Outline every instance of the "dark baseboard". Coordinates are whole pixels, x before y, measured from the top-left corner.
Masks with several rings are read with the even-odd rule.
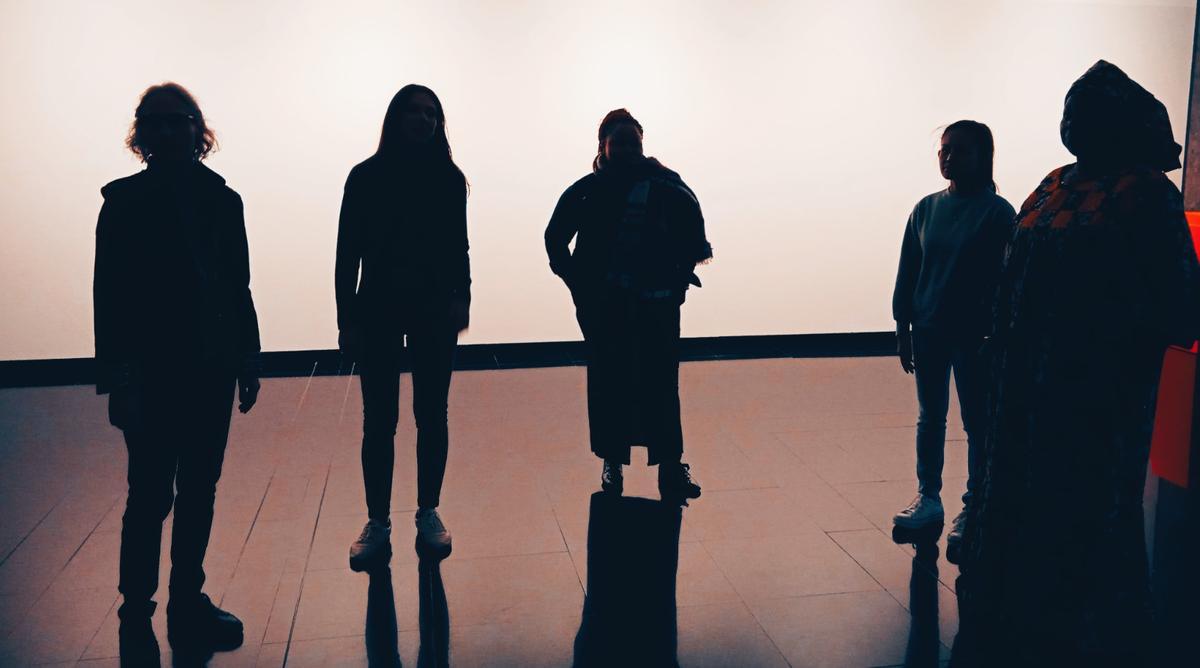
[[[895,354],[895,335],[891,332],[745,336],[684,338],[681,343],[681,360],[686,361],[787,358],[879,356]],[[583,341],[461,345],[458,349],[455,368],[459,370],[534,368],[581,365],[585,363],[585,351]],[[94,360],[90,358],[0,361],[0,388],[91,384],[95,382]],[[262,353],[263,377],[287,377],[317,375],[341,375],[351,371],[337,350],[306,350]]]

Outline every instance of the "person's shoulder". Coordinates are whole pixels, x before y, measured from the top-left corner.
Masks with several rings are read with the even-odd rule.
[[[106,201],[112,201],[137,192],[145,185],[146,179],[147,171],[144,169],[134,174],[114,180],[108,183],[101,188],[101,193]]]
[[[912,215],[917,218],[927,212],[939,202],[943,200],[949,196],[949,189],[943,189],[938,191],[930,193],[920,198],[913,207]]]
[[[592,172],[585,175],[575,181],[564,190],[563,194],[563,198],[576,196],[581,197],[587,196],[596,185],[598,177],[596,173]]]
[[[1015,216],[1016,212],[1014,208],[1006,198],[994,191],[986,191],[985,198],[990,208],[997,211],[1001,214],[1010,217]]]
[[[202,163],[198,166],[200,178],[205,185],[215,191],[229,203],[240,205],[242,201],[240,194],[229,185],[224,177],[206,165]]]

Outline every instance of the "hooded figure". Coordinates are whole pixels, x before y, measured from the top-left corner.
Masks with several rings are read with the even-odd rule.
[[[1061,127],[1063,143],[1079,160],[1051,172],[1023,204],[1006,254],[995,306],[991,345],[992,385],[984,478],[963,540],[962,572],[957,585],[961,622],[953,666],[1141,666],[1149,663],[1151,609],[1143,524],[1143,491],[1161,363],[1167,344],[1189,344],[1196,338],[1200,269],[1183,213],[1181,193],[1163,173],[1179,167],[1178,152],[1164,106],[1115,66],[1101,60],[1072,85],[1067,95]]]
[[[630,463],[630,445],[643,444],[648,448],[648,464],[659,465],[659,486],[664,498],[685,500],[701,494],[681,460],[683,447],[678,386],[680,326],[680,310],[689,285],[700,286],[693,268],[712,257],[697,197],[678,175],[642,152],[642,126],[625,109],[610,112],[599,127],[599,146],[592,172],[563,192],[545,232],[545,244],[552,271],[568,285],[577,310],[577,317],[588,348],[587,390],[591,449],[603,461],[602,488],[620,493],[623,483],[621,466]],[[575,239],[573,254],[568,246]]]

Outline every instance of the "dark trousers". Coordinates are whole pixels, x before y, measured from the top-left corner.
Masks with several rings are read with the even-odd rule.
[[[599,458],[626,464],[630,463],[630,449],[633,444],[644,444],[648,450],[648,462],[652,464],[680,462],[683,450],[679,390],[680,304],[673,299],[643,299],[612,290],[582,301],[576,313],[588,348],[587,383],[589,430],[592,450]]]
[[[142,419],[140,426],[124,431],[128,454],[128,494],[122,528],[119,589],[125,600],[120,611],[122,617],[153,613],[152,599],[158,588],[162,525],[174,505],[169,594],[173,602],[186,603],[198,598],[205,580],[203,565],[212,526],[216,486],[221,473],[231,415],[235,384],[232,374],[194,370],[163,380],[148,379],[141,387]]]
[[[949,406],[950,376],[953,371],[968,447],[968,479],[963,502],[968,503],[981,479],[982,447],[986,433],[987,367],[980,351],[984,337],[958,333],[948,329],[928,328],[914,328],[912,338],[919,412],[916,441],[919,492],[923,495],[937,497],[941,493],[947,415]]]
[[[394,465],[394,439],[399,416],[399,376],[406,366],[411,369],[413,389],[413,409],[417,430],[418,507],[431,508],[438,506],[448,453],[448,395],[458,336],[447,324],[414,328],[404,336],[399,330],[380,327],[368,332],[360,372],[364,408],[363,437],[361,454],[368,515],[371,519],[385,520],[389,517]]]

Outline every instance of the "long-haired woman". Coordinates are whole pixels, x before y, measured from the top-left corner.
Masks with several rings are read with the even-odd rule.
[[[390,558],[390,510],[400,374],[406,366],[411,367],[417,438],[418,509],[415,517],[418,553],[441,557],[449,555],[452,539],[437,512],[448,453],[448,395],[458,334],[468,326],[470,279],[466,215],[467,181],[453,159],[446,132],[446,119],[440,99],[428,87],[412,84],[397,92],[386,111],[377,152],[352,170],[346,182],[339,223],[335,275],[339,347],[346,356],[356,361],[360,370],[364,413],[361,457],[369,521],[350,549],[350,566],[359,571],[384,563]]]
[[[955,379],[968,449],[968,479],[962,501],[966,508],[981,477],[979,470],[986,419],[987,380],[982,348],[990,326],[991,308],[1005,248],[1013,228],[1014,208],[996,193],[993,177],[994,139],[987,125],[964,119],[947,126],[941,136],[938,158],[941,175],[949,182],[946,188],[923,198],[915,205],[905,228],[893,304],[902,370],[915,374],[919,410],[916,439],[916,469],[919,493],[911,504],[894,516],[895,526],[915,531],[944,522],[944,510],[940,499],[951,371]],[[948,536],[948,556],[955,558],[966,513],[959,513]]]

